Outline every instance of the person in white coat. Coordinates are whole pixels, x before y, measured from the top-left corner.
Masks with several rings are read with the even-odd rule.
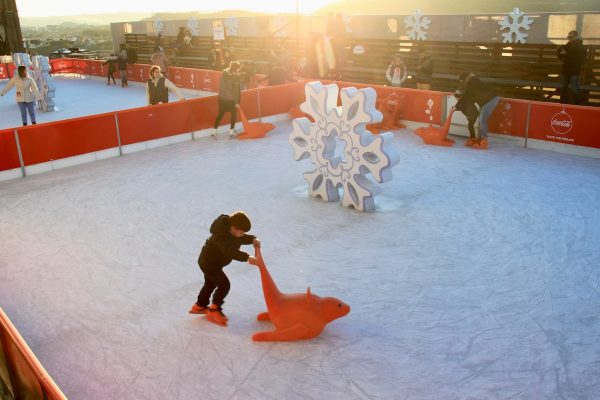
[[[23,126],[27,126],[27,113],[28,111],[32,124],[36,124],[36,120],[34,108],[34,100],[41,100],[41,95],[34,80],[28,76],[26,66],[18,66],[18,74],[11,79],[7,85],[0,91],[0,95],[4,96],[12,87],[16,87],[16,101],[19,107],[21,114]]]
[[[386,71],[386,77],[391,86],[400,87],[407,77],[407,71],[405,66],[400,55],[396,55],[393,61],[389,65]]]

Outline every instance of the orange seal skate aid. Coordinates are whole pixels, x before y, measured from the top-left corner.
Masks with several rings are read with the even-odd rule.
[[[250,122],[247,118],[240,106],[238,110],[241,118],[244,130],[242,134],[238,135],[238,139],[257,139],[265,137],[267,133],[275,128],[274,124],[269,123],[255,122]]]
[[[257,321],[271,321],[275,327],[274,331],[257,332],[251,337],[255,341],[290,341],[314,338],[320,334],[329,322],[347,315],[350,311],[350,306],[335,298],[331,297],[322,298],[310,292],[310,288],[304,293],[285,294],[280,292],[269,274],[261,254],[260,248],[255,247],[257,262],[257,266],[260,271],[263,290],[267,311],[257,315]]]
[[[432,125],[425,127],[417,128],[415,131],[416,134],[421,137],[424,143],[429,145],[444,146],[453,146],[454,140],[447,137],[450,127],[452,116],[454,111],[453,109],[443,125],[439,128]]]

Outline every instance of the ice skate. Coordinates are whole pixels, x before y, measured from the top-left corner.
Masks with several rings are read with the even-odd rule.
[[[228,319],[222,311],[222,310],[221,306],[217,308],[208,308],[206,315],[206,319],[218,325],[223,326],[227,326]]]
[[[206,314],[208,309],[208,307],[204,306],[200,306],[194,303],[189,311],[190,314]]]

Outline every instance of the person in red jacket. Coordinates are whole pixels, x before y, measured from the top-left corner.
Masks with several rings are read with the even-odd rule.
[[[195,314],[207,314],[207,317],[220,324],[226,325],[228,319],[222,311],[222,305],[230,289],[230,282],[223,270],[233,260],[244,262],[256,265],[256,259],[247,253],[240,250],[241,245],[253,245],[260,248],[260,242],[255,236],[246,234],[251,228],[251,221],[244,212],[239,211],[230,215],[222,214],[213,221],[210,228],[211,235],[202,248],[198,261],[200,268],[204,275],[204,284],[198,295],[197,301],[192,306],[188,313]],[[212,304],[208,305],[212,293]]]

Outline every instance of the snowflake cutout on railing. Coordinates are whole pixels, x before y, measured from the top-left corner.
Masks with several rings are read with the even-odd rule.
[[[342,106],[337,106],[338,86],[334,84],[324,85],[320,82],[311,82],[305,85],[306,100],[300,106],[301,110],[313,118],[314,124],[306,117],[293,119],[293,131],[288,140],[294,149],[294,158],[298,161],[310,157],[311,162],[316,166],[315,170],[303,174],[309,185],[308,190],[311,196],[330,202],[339,201],[339,187],[343,189],[342,205],[361,211],[371,211],[375,210],[374,197],[381,190],[366,175],[370,173],[377,182],[386,182],[392,179],[392,168],[400,160],[391,145],[394,136],[389,132],[373,135],[366,128],[366,124],[382,122],[382,115],[375,107],[377,93],[373,88],[357,89],[352,87],[342,89],[340,94]]]
[[[289,27],[290,21],[287,17],[282,15],[278,15],[271,19],[271,31],[274,35],[276,37],[280,38],[284,38],[288,36],[287,29],[288,25]]]
[[[514,8],[511,12],[504,16],[502,20],[497,23],[501,26],[499,30],[509,29],[509,31],[502,33],[504,43],[526,43],[527,33],[521,32],[521,29],[530,30],[530,25],[535,21],[528,16],[527,16],[517,8]]]
[[[157,16],[154,22],[154,31],[158,34],[162,34],[164,29],[164,24],[160,17]]]
[[[413,15],[407,16],[404,20],[406,31],[409,39],[414,40],[426,40],[427,36],[427,31],[431,22],[431,20],[423,15],[419,9]]]
[[[199,36],[199,22],[195,17],[191,17],[187,22],[187,27],[190,32],[191,32],[192,36]]]
[[[229,36],[237,36],[238,34],[239,21],[237,18],[233,17],[228,17],[225,21],[224,26],[225,24],[226,35]]]

